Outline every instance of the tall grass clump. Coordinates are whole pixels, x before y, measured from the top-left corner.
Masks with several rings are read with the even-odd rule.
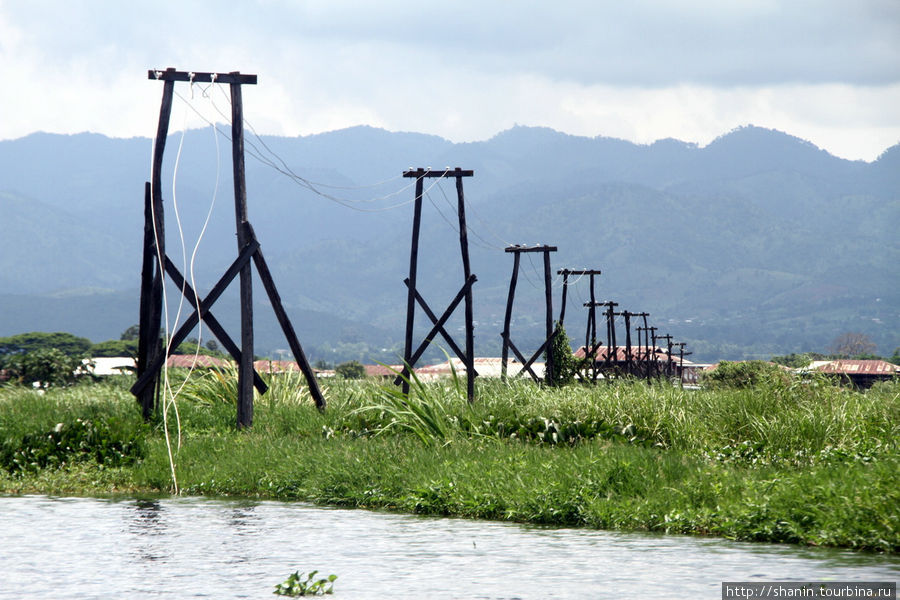
[[[448,443],[465,431],[471,432],[471,407],[466,398],[466,394],[454,368],[449,379],[425,385],[411,370],[408,377],[402,377],[409,387],[409,394],[404,394],[400,388],[392,385],[382,385],[370,389],[371,401],[361,397],[362,403],[349,411],[343,424],[343,429],[355,435],[371,435],[402,434],[411,435],[427,445]]]

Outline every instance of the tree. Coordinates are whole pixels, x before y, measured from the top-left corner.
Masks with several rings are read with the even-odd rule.
[[[226,357],[225,353],[218,350],[211,349],[209,345],[205,346],[200,345],[198,338],[190,338],[172,350],[172,354],[179,355],[192,355],[196,354],[222,358]]]
[[[108,340],[93,345],[90,351],[91,357],[121,357],[126,356],[135,357],[137,354],[137,340]]]
[[[711,371],[707,371],[702,374],[702,383],[705,387],[717,389],[730,388],[751,388],[760,386],[773,381],[788,381],[790,376],[787,372],[777,365],[757,360],[738,362],[722,361]]]
[[[135,324],[127,328],[121,335],[119,340],[125,341],[138,340],[139,336],[139,325]]]
[[[345,379],[361,379],[365,377],[365,367],[357,361],[353,360],[339,364],[335,368],[336,375]]]
[[[576,370],[576,361],[571,348],[570,341],[562,324],[557,321],[556,326],[557,333],[550,342],[550,360],[548,360],[548,353],[545,352],[546,367],[545,372],[545,383],[551,386],[558,387],[568,385],[574,381]]]
[[[82,370],[82,358],[70,356],[55,348],[41,348],[29,352],[16,354],[9,359],[6,366],[13,379],[22,384],[40,383],[50,385],[65,385],[73,383]]]
[[[866,334],[854,332],[846,332],[835,338],[829,349],[832,353],[843,358],[848,358],[856,356],[873,354],[878,347]]]
[[[48,333],[44,332],[29,332],[8,337],[0,338],[0,356],[32,352],[38,350],[46,350],[54,348],[69,356],[83,357],[87,355],[92,345],[91,341],[87,338],[79,337],[69,333],[61,332]]]

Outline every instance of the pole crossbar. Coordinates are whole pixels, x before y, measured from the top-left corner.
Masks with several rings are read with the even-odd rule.
[[[257,75],[253,74],[242,74],[238,72],[222,73],[200,72],[178,71],[171,67],[165,70],[148,70],[148,79],[152,80],[171,81],[193,82],[200,83],[214,83],[249,85],[253,85],[257,84]]]
[[[560,269],[556,271],[558,275],[601,275],[602,271],[598,269]]]
[[[522,245],[513,245],[505,248],[504,251],[508,253],[550,252],[554,252],[558,250],[557,246],[541,245],[530,246]]]
[[[474,176],[474,170],[465,170],[458,167],[452,169],[448,166],[445,170],[423,169],[410,169],[403,172],[402,176],[406,178],[433,178],[470,177]]]

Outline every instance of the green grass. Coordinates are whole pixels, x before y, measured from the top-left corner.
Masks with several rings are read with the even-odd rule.
[[[864,393],[837,388],[824,381],[782,381],[742,390],[691,391],[634,383],[550,389],[523,382],[479,381],[476,404],[469,405],[457,380],[414,385],[409,402],[373,381],[323,381],[329,404],[324,414],[315,409],[299,376],[274,377],[269,394],[256,398],[253,428],[236,430],[231,377],[206,374],[189,381],[178,404],[182,439],[174,458],[182,494],[230,495],[303,500],[325,504],[569,526],[713,535],[734,539],[819,545],[892,552],[900,550],[900,451],[900,386],[895,381]],[[96,444],[135,441],[127,460],[102,462],[89,453],[60,453],[58,462],[30,470],[0,469],[0,491],[81,494],[162,493],[172,489],[171,471],[160,419],[145,426],[125,384],[104,384],[38,393],[0,387],[0,455],[77,418],[104,425]]]

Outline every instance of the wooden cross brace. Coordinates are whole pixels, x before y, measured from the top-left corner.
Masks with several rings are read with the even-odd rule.
[[[239,273],[253,260],[276,315],[301,370],[307,379],[312,397],[319,408],[324,409],[325,401],[311,368],[287,316],[252,226],[244,222],[244,236],[248,240],[235,260],[213,287],[207,296],[198,302],[196,292],[168,257],[164,256],[164,269],[194,308],[193,312],[172,336],[167,352],[156,355],[132,387],[131,392],[138,397],[155,378],[158,372],[173,350],[181,344],[202,319],[239,365],[242,357],[241,349],[230,337],[211,311],[213,305]],[[253,386],[263,395],[269,388],[254,369],[253,374]]]
[[[410,378],[409,369],[422,355],[437,334],[441,334],[462,361],[467,364],[466,354],[459,347],[444,328],[445,324],[459,304],[470,291],[472,286],[478,279],[472,273],[439,319],[416,290],[411,290],[414,294],[417,301],[432,322],[433,327],[410,357],[400,374],[394,380],[394,385],[399,385]],[[409,288],[410,284],[409,278],[403,281]]]

